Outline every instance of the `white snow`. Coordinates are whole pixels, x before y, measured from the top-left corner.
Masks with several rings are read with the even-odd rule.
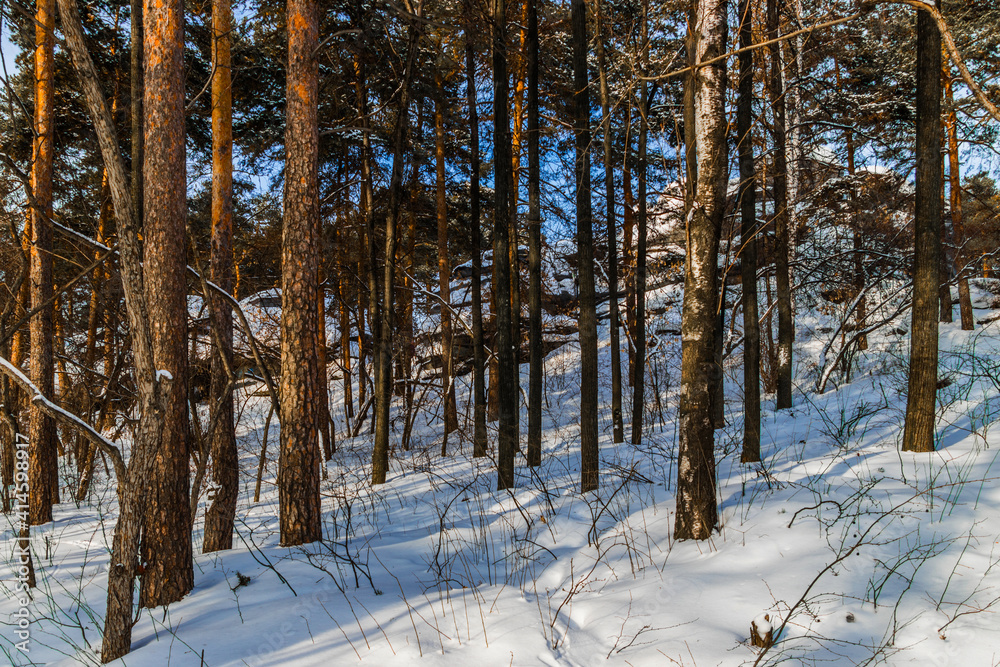
[[[873,334],[850,379],[838,378],[823,395],[813,390],[836,311],[802,310],[797,315],[795,408],[775,412],[772,396],[764,396],[761,464],[742,464],[742,370],[738,352],[726,359],[726,426],[716,433],[720,531],[705,543],[673,540],[680,340],[665,331],[680,324],[679,285],[651,291],[648,303],[665,309],[649,321],[655,340],[650,352],[646,436],[641,447],[611,442],[609,358],[606,323],[600,332],[601,486],[598,494],[579,495],[579,346],[570,342],[546,358],[543,464],[530,471],[518,457],[516,489],[497,493],[492,458],[472,459],[470,443],[449,437],[449,456],[442,458],[437,389],[428,389],[417,415],[412,450],[393,452],[387,484],[373,489],[369,484],[371,444],[367,428],[355,439],[347,437],[341,381],[330,384],[338,448],[322,486],[325,542],[290,548],[279,546],[275,455],[279,426],[272,420],[260,503],[251,502],[269,400],[250,385],[238,392],[241,489],[233,551],[201,555],[205,490],[195,522],[195,589],[168,609],[141,610],[134,631],[132,652],[119,664],[139,667],[171,665],[562,665],[750,665],[760,653],[747,641],[751,622],[784,631],[761,664],[859,664],[875,657],[890,665],[995,664],[1000,650],[1000,513],[1000,428],[1000,323],[962,332],[958,324],[941,324],[942,373],[954,381],[939,392],[938,452],[918,455],[899,452],[905,397],[908,338],[887,328]],[[39,587],[31,604],[31,654],[26,656],[0,641],[0,654],[12,664],[96,665],[105,606],[107,568],[117,504],[113,482],[98,465],[92,494],[84,503],[62,502],[53,523],[31,529]],[[7,640],[14,612],[11,548],[6,550],[0,584],[0,634]],[[466,419],[469,376],[458,378],[460,426],[470,432]],[[75,480],[74,466],[63,468],[64,501]],[[13,517],[1,524],[6,545],[13,544]],[[989,302],[976,288],[976,304]]]

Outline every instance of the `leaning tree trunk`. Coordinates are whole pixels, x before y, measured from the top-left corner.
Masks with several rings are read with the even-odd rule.
[[[495,202],[493,244],[494,306],[496,323],[495,350],[497,361],[497,403],[499,420],[498,467],[498,490],[514,487],[514,458],[518,443],[516,411],[517,407],[518,367],[513,337],[511,299],[511,267],[509,262],[512,177],[511,153],[512,149],[508,106],[507,41],[507,25],[505,0],[492,0],[492,35],[494,130]]]
[[[211,372],[211,404],[218,414],[212,416],[211,442],[212,476],[216,492],[206,513],[203,553],[231,548],[239,481],[239,471],[234,422],[233,399],[228,370],[233,366],[233,329],[232,314],[229,304],[219,296],[211,295],[210,300],[218,349],[212,359]],[[230,0],[213,0],[212,16],[214,76],[212,82],[212,135],[213,145],[212,228],[210,270],[212,282],[231,294],[233,286],[232,182],[232,117],[230,47],[232,20]]]
[[[282,279],[280,445],[278,480],[280,539],[282,545],[293,546],[322,539],[319,490],[321,462],[316,403],[319,398],[317,365],[319,277],[318,133],[317,116],[318,90],[318,66],[315,56],[318,40],[318,10],[315,0],[288,0],[288,53],[285,190],[282,247]]]
[[[487,437],[486,424],[485,357],[482,304],[482,246],[480,212],[480,173],[479,122],[477,105],[474,42],[471,24],[466,26],[466,86],[469,117],[470,165],[471,180],[470,185],[470,210],[473,253],[472,295],[473,361],[474,436],[473,457],[482,457],[486,455]],[[471,15],[471,3],[466,5],[467,16]]]
[[[770,55],[770,101],[773,112],[772,135],[774,146],[774,163],[772,179],[773,197],[773,224],[775,236],[775,260],[778,321],[777,382],[776,409],[783,409],[792,407],[792,348],[794,336],[789,264],[790,260],[789,219],[787,187],[786,131],[785,122],[785,99],[782,80],[782,61],[780,45],[777,41],[779,16],[778,0],[767,0],[767,32]]]
[[[170,393],[174,381],[165,374],[157,374],[151,341],[150,322],[144,289],[138,226],[114,124],[102,92],[96,70],[85,46],[82,27],[76,3],[71,0],[59,0],[60,19],[66,36],[66,43],[81,85],[108,176],[119,232],[119,257],[125,303],[129,321],[139,408],[139,419],[125,481],[118,479],[119,515],[115,528],[108,574],[107,608],[101,658],[105,664],[129,653],[131,641],[134,583],[139,564],[137,558],[144,516],[145,484],[152,474],[154,455],[159,448],[163,421],[162,398]],[[155,62],[162,63],[162,54],[155,53]]]
[[[902,447],[903,451],[934,452],[935,413],[938,357],[938,304],[940,235],[942,212],[942,162],[940,154],[941,36],[929,12],[917,11],[916,104],[916,193],[914,226],[915,240],[910,361],[907,404]]]
[[[693,209],[689,210],[682,320],[682,357],[679,420],[679,444],[675,536],[679,539],[708,539],[717,523],[715,480],[714,435],[710,383],[704,381],[718,371],[715,356],[718,291],[717,263],[722,219],[724,214],[727,178],[726,116],[725,112],[726,66],[724,59],[702,67],[694,78],[694,110],[698,159],[698,174],[694,195]],[[727,40],[726,0],[699,0],[695,22],[692,26],[695,63],[701,63],[725,51]]]
[[[34,120],[35,136],[33,145],[32,184],[35,206],[32,210],[30,261],[30,294],[32,307],[36,308],[47,302],[53,295],[52,236],[52,184],[54,153],[54,54],[55,0],[39,0],[36,5],[35,96]],[[29,499],[28,518],[31,526],[52,522],[52,506],[58,503],[58,465],[55,422],[33,405],[29,410]],[[30,377],[45,396],[53,396],[53,309],[51,305],[42,309],[30,319]]]
[[[611,127],[610,92],[608,83],[604,43],[604,32],[601,0],[597,0],[597,51],[599,66],[601,105],[603,122],[603,137],[606,205],[606,221],[608,252],[607,256],[609,299],[609,320],[612,380],[612,410],[613,442],[619,443],[624,441],[624,431],[622,413],[621,366],[620,351],[620,328],[618,298],[618,265],[615,192],[614,187],[613,142]]]
[[[740,0],[739,6],[740,26],[739,31],[740,49],[739,62],[739,92],[737,104],[737,148],[739,153],[741,237],[740,255],[744,333],[744,436],[741,463],[760,462],[760,332],[757,291],[756,189],[752,134],[753,112],[753,52],[749,49],[753,45],[751,0]]]

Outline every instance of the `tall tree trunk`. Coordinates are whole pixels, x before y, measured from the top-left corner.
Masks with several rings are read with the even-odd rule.
[[[218,348],[212,358],[211,371],[211,405],[218,413],[212,416],[211,442],[212,478],[216,492],[206,513],[203,549],[204,553],[231,548],[239,481],[239,468],[234,425],[233,397],[227,370],[233,368],[233,328],[232,313],[228,303],[216,294],[210,297]],[[212,115],[213,168],[212,195],[212,235],[210,263],[211,281],[226,291],[233,292],[232,168],[232,117],[230,47],[232,16],[230,0],[213,0],[212,15],[213,46]]]
[[[587,59],[587,20],[584,0],[572,0],[571,7],[574,81],[574,94],[576,154],[576,206],[579,297],[579,335],[581,354],[580,442],[581,446],[581,493],[596,490],[599,485],[597,332],[590,172],[590,114]]]
[[[642,443],[645,401],[646,330],[645,313],[647,230],[647,150],[648,128],[648,87],[644,81],[640,86],[640,97],[639,102],[640,124],[638,143],[638,187],[637,238],[635,252],[634,287],[635,297],[633,340],[634,352],[631,442],[635,446]],[[641,67],[644,72],[648,61],[648,0],[643,1],[642,55]]]
[[[443,80],[439,72],[434,79],[438,94],[435,98],[435,111],[434,115],[435,129],[436,187],[437,238],[439,285],[439,296],[441,300],[441,323],[442,387],[444,398],[445,431],[442,448],[442,454],[446,453],[447,435],[458,429],[456,397],[453,380],[454,374],[453,336],[450,292],[451,264],[449,254],[448,223],[446,189],[445,143],[444,128],[444,89]]]
[[[470,210],[473,253],[472,295],[473,362],[474,438],[473,457],[482,457],[486,455],[487,439],[486,422],[485,353],[483,329],[482,294],[482,245],[481,230],[479,122],[477,100],[474,40],[471,21],[466,25],[466,88],[469,117],[470,164]],[[471,15],[471,2],[465,5],[467,17]]]
[[[722,60],[700,68],[695,78],[694,103],[698,153],[698,170],[693,207],[688,216],[687,241],[682,319],[682,360],[679,417],[679,445],[675,535],[677,539],[708,539],[717,523],[715,480],[714,436],[710,385],[704,381],[718,371],[715,358],[718,281],[717,271],[719,242],[725,207],[727,175],[726,116],[725,111],[726,63]],[[692,30],[696,65],[725,51],[727,42],[726,0],[699,0]]]
[[[603,124],[603,136],[606,208],[606,222],[608,250],[607,261],[607,271],[609,291],[609,320],[612,380],[612,408],[613,442],[619,443],[624,441],[624,431],[622,413],[619,304],[618,306],[618,263],[613,154],[613,141],[611,127],[610,93],[608,84],[604,43],[604,27],[601,0],[597,0],[597,51],[599,67],[600,89]]]
[[[385,483],[388,468],[390,413],[392,390],[392,346],[395,260],[397,240],[397,226],[399,214],[406,127],[409,122],[410,83],[417,54],[417,28],[414,22],[410,27],[407,60],[400,89],[397,118],[393,134],[393,156],[386,223],[385,258],[382,307],[378,343],[375,402],[376,407],[375,436],[373,451],[372,485]]]
[[[102,646],[101,661],[107,663],[129,653],[131,640],[134,582],[139,564],[137,560],[144,517],[143,505],[149,501],[145,485],[153,473],[155,453],[161,449],[164,419],[163,410],[174,387],[174,379],[167,374],[156,373],[158,366],[154,357],[151,330],[157,321],[151,319],[143,283],[138,227],[115,128],[92,61],[86,49],[78,9],[73,0],[59,0],[60,19],[75,69],[78,75],[106,169],[118,224],[119,242],[119,259],[126,309],[129,320],[136,386],[139,400],[139,419],[125,481],[119,480],[118,489],[120,511],[115,527],[108,577],[107,611]],[[151,49],[146,58],[154,67],[164,67],[164,55]],[[167,125],[165,135],[183,148],[183,138],[178,138],[174,127]],[[148,13],[153,25],[160,14],[169,14],[169,8],[161,7]],[[184,496],[182,514],[189,517]],[[184,551],[184,540],[177,545],[178,551]],[[159,110],[155,120],[165,120]],[[176,189],[183,198],[184,187]]]
[[[957,135],[957,121],[950,73],[946,71],[943,76],[944,80],[945,102],[948,108],[946,117],[947,151],[949,163],[949,181],[950,209],[952,225],[952,242],[955,248],[954,264],[959,272],[958,288],[962,330],[974,330],[974,318],[969,287],[968,275],[964,268],[968,257],[964,251],[965,235],[962,207],[959,150]]]
[[[315,0],[287,0],[288,46],[286,153],[282,258],[281,378],[280,446],[278,479],[281,545],[292,546],[322,539],[319,486],[321,462],[319,446],[317,403],[320,395],[317,380],[319,314],[318,310],[319,268],[318,127],[317,123],[318,85],[318,66],[314,56],[318,42],[318,12]]]
[[[760,461],[760,331],[757,292],[757,257],[756,188],[752,134],[754,93],[753,88],[753,51],[749,50],[753,43],[752,5],[750,0],[740,0],[739,7],[740,26],[739,31],[739,46],[741,50],[739,57],[739,90],[737,114],[737,147],[739,151],[741,239],[740,254],[744,335],[744,435],[741,462],[748,463]]]
[[[143,0],[130,0],[131,4],[130,84],[131,145],[131,190],[134,219],[141,229],[143,218],[143,177],[144,147],[143,108],[144,98],[143,15]]]
[[[369,130],[370,125],[366,76],[366,66],[363,60],[359,57],[355,64],[357,77],[356,90],[362,129],[361,172],[361,206],[365,221],[366,243],[368,255],[368,307],[370,322],[369,331],[372,344],[372,365],[376,384],[379,366],[379,335],[380,320],[379,307],[378,258],[374,211],[372,163],[372,153]],[[364,304],[359,303],[359,362],[358,366],[359,378],[359,406],[365,402],[366,383],[364,320],[363,314]],[[362,2],[358,0],[356,9],[360,26],[364,29]]]
[[[917,11],[916,104],[916,193],[914,226],[915,240],[910,360],[907,404],[902,447],[903,451],[934,452],[935,414],[938,356],[938,299],[940,246],[942,162],[940,154],[941,36],[929,12]]]
[[[30,259],[30,294],[32,307],[37,308],[50,299],[53,293],[52,260],[52,180],[54,156],[54,52],[55,0],[38,0],[36,5],[35,94],[32,185],[37,206],[32,212]],[[29,408],[29,524],[38,525],[52,521],[52,506],[58,503],[58,464],[55,422],[36,407]],[[45,396],[53,397],[53,309],[48,305],[30,319],[30,377]]]
[[[770,101],[773,112],[772,135],[774,146],[774,165],[772,179],[774,210],[776,290],[778,317],[777,390],[776,409],[782,409],[792,407],[792,348],[794,336],[790,278],[789,213],[788,209],[785,111],[785,98],[783,90],[781,48],[777,40],[779,32],[779,0],[767,0],[767,40],[773,40],[769,46],[770,58]]]
[[[527,29],[526,52],[527,82],[528,211],[527,217],[529,250],[528,259],[529,283],[529,380],[527,462],[529,466],[537,466],[541,464],[543,371],[544,363],[544,351],[542,327],[541,288],[541,217],[540,184],[539,107],[539,44],[537,6],[539,0],[527,0]]]
[[[155,455],[154,472],[148,484],[148,497],[142,552],[145,565],[139,600],[143,607],[155,607],[179,600],[193,588],[193,571],[189,482],[189,463],[187,383],[186,174],[185,135],[183,2],[175,0],[168,2],[147,2],[144,13],[145,85],[144,117],[146,138],[144,156],[144,285],[149,311],[153,355],[156,373],[168,372],[174,381],[168,393],[162,398],[164,409],[160,446]]]
[[[507,27],[505,0],[492,0],[492,38],[494,126],[495,207],[493,238],[494,294],[493,304],[496,320],[495,351],[497,359],[497,403],[499,419],[498,468],[498,490],[508,489],[514,486],[514,460],[518,439],[516,414],[517,410],[518,365],[513,337],[511,298],[511,266],[509,262],[512,182],[511,135],[508,106]]]

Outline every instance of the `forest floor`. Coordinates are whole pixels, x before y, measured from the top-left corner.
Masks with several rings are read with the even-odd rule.
[[[900,453],[905,399],[908,316],[871,338],[870,350],[856,356],[853,377],[815,393],[816,366],[829,329],[820,314],[799,312],[795,407],[778,412],[766,396],[762,420],[762,464],[740,464],[743,417],[739,351],[726,363],[727,426],[717,432],[718,492],[721,528],[709,542],[675,542],[673,536],[679,338],[666,335],[657,342],[651,363],[648,426],[642,446],[611,443],[609,354],[606,326],[601,343],[601,491],[580,496],[578,426],[579,378],[578,347],[568,344],[546,358],[543,464],[530,470],[518,456],[516,491],[497,492],[492,460],[472,458],[468,438],[449,437],[449,456],[442,457],[438,395],[424,396],[411,451],[394,451],[386,485],[370,487],[370,435],[346,439],[339,381],[332,399],[341,436],[322,485],[325,541],[295,548],[279,547],[275,478],[276,424],[272,424],[260,503],[252,503],[268,399],[242,392],[238,397],[241,491],[234,550],[200,555],[205,499],[195,522],[195,589],[171,607],[139,611],[132,651],[120,665],[320,665],[674,665],[833,664],[1000,665],[1000,512],[1000,322],[963,332],[958,324],[942,324],[937,453]],[[102,469],[90,501],[58,505],[55,522],[31,530],[39,586],[31,606],[30,654],[13,649],[12,527],[4,521],[4,575],[0,582],[0,659],[16,664],[97,664],[105,606],[106,570],[117,507],[113,485]],[[766,613],[779,642],[764,654],[749,644],[750,624]],[[458,386],[462,425],[467,427],[467,377]],[[993,311],[976,309],[977,320],[989,319]],[[676,307],[662,317],[678,319]]]

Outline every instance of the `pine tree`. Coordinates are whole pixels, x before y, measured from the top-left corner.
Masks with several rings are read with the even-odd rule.
[[[280,454],[278,479],[281,545],[292,546],[322,539],[319,486],[321,461],[318,437],[318,375],[314,367],[318,363],[319,233],[319,205],[317,175],[318,143],[317,107],[318,101],[318,67],[315,57],[318,41],[318,10],[315,0],[287,0],[288,48],[286,151],[283,232],[282,239],[281,402]]]

